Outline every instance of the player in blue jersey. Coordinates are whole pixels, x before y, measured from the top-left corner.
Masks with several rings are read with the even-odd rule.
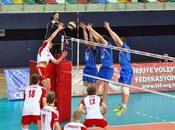
[[[113,54],[111,49],[105,48],[100,48],[100,50],[99,50],[101,53],[100,59],[102,66],[101,66],[97,75],[100,78],[107,79],[105,80],[110,80],[112,79],[113,71],[114,73],[113,62]],[[104,36],[101,35],[97,32],[90,26],[88,26],[89,30],[92,34],[93,36],[96,41],[102,44],[106,44],[107,45],[112,44],[109,41],[108,37]],[[102,80],[97,80],[96,86],[97,92],[96,94],[98,95],[99,93],[99,88],[102,84],[103,88],[103,99],[106,100],[108,96],[109,84],[109,82]]]
[[[91,45],[87,45],[85,51],[85,67],[83,71],[83,74],[87,74],[88,75],[97,76],[98,70],[97,72],[96,61],[97,53],[97,49],[96,47]],[[84,86],[88,86],[87,87],[91,86],[95,87],[96,81],[96,79],[91,77],[86,76],[84,75],[83,78],[83,80]],[[93,37],[91,33],[89,31],[89,37],[88,39],[87,27],[86,29],[87,25],[86,25],[82,23],[81,22],[80,26],[83,30],[84,39],[86,40],[93,41]],[[91,26],[90,23],[89,26]]]
[[[131,63],[131,56],[130,52],[119,51],[119,63],[121,68],[120,73],[120,75],[119,82],[130,85],[132,81],[133,73],[133,71]],[[128,87],[122,87],[122,102],[120,106],[117,108],[113,110],[115,111],[117,116],[119,116],[125,112],[127,108],[127,104],[129,99],[130,92]],[[118,47],[127,48],[125,49],[130,49],[129,47],[124,39],[119,37],[110,27],[108,22],[105,22],[104,25],[106,29],[107,29],[113,40],[116,44]]]

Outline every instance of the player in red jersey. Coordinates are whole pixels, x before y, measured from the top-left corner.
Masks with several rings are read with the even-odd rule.
[[[109,126],[107,121],[104,119],[103,115],[106,114],[107,110],[107,107],[103,99],[98,96],[94,95],[96,94],[96,88],[94,87],[88,87],[87,90],[88,96],[85,97],[81,102],[79,107],[80,111],[81,111],[86,114],[84,124],[87,128],[90,127],[92,127],[94,125],[98,127],[100,127],[104,129],[104,130],[108,130]],[[101,108],[103,108],[103,112],[101,112]]]
[[[65,125],[63,129],[66,130],[87,130],[87,129],[80,121],[82,113],[79,111],[75,111],[73,114],[73,121],[72,121],[69,123]]]
[[[39,130],[40,130],[40,114],[42,105],[45,105],[46,103],[46,89],[38,85],[39,81],[39,75],[35,74],[33,76],[32,74],[31,81],[32,86],[31,84],[30,86],[26,88],[25,93],[25,99],[23,108],[22,117],[22,122],[21,120],[22,126],[22,130],[28,130],[28,128],[31,123],[35,123],[37,126]]]
[[[48,75],[47,66],[50,60],[54,63],[57,64],[58,64],[67,56],[67,52],[63,52],[62,56],[58,59],[55,59],[51,53],[50,54],[50,50],[52,47],[52,42],[50,42],[54,39],[58,32],[64,29],[64,24],[59,22],[58,27],[52,34],[48,39],[46,39],[40,47],[38,51],[37,60],[37,66],[38,72],[40,75],[41,79],[40,79],[43,86],[44,87],[46,88],[47,92],[49,92],[51,87],[50,82],[49,76]]]
[[[51,91],[50,91],[47,96],[47,104],[41,111],[41,130],[61,130],[59,122],[59,114],[57,110],[56,111],[56,107],[54,107],[55,97],[55,93]]]

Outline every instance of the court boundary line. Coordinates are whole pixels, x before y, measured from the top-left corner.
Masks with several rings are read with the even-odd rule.
[[[174,124],[175,124],[175,121],[167,121],[166,119],[156,116],[151,115],[146,113],[144,113],[137,111],[136,114],[147,118],[151,118],[157,120],[159,120],[163,122],[168,122]]]
[[[173,124],[173,122],[157,122],[147,123],[133,124],[122,125],[112,126],[109,127],[124,127],[137,126],[146,125],[150,125],[163,124],[170,124],[168,123],[175,125],[175,120]]]

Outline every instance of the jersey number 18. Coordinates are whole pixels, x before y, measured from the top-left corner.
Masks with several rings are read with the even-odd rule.
[[[34,97],[35,95],[35,90],[29,90],[29,97]]]

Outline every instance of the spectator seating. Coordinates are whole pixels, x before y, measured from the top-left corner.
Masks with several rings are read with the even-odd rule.
[[[13,3],[16,4],[22,4],[23,2],[23,0],[13,0]]]
[[[29,4],[35,4],[35,0],[24,0],[24,3]]]
[[[101,4],[108,3],[108,0],[97,0],[98,3],[103,3]]]
[[[13,3],[12,0],[2,0],[2,3],[6,5],[12,4]]]
[[[46,0],[46,3],[49,4],[56,4],[57,3],[56,0]]]
[[[45,4],[45,0],[36,0],[34,1],[38,4]]]
[[[82,4],[86,4],[89,3],[89,0],[78,0],[78,3]]]
[[[70,4],[76,4],[78,2],[75,0],[66,0],[66,2],[68,2]]]
[[[56,0],[57,3],[64,4],[65,2],[65,0]]]

